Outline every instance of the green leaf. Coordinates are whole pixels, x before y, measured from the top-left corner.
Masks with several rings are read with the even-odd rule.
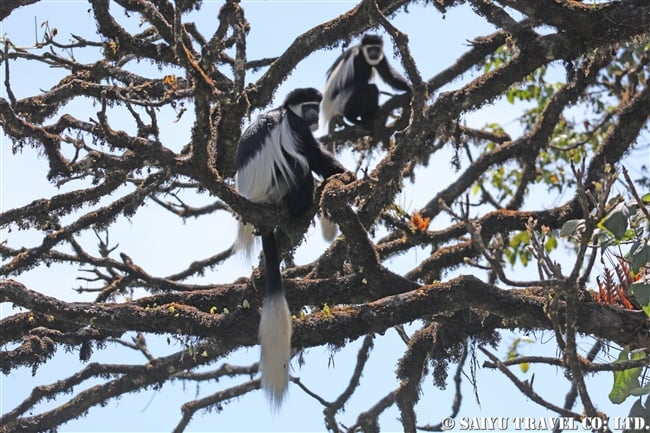
[[[529,260],[528,256],[526,254],[520,253],[519,258],[521,262],[524,267],[528,265]]]
[[[635,283],[630,286],[630,289],[641,305],[650,305],[650,284],[639,283]]]
[[[585,219],[573,219],[565,222],[562,227],[560,232],[560,236],[564,237],[568,237],[576,235],[583,231],[585,223]]]
[[[645,406],[642,402],[642,399],[640,398],[633,404],[628,415],[628,418],[641,419],[643,420],[645,426],[650,426],[650,396],[648,396],[645,402]],[[633,431],[635,430],[627,429],[623,433]],[[637,425],[632,425],[628,427],[637,427]],[[642,427],[639,424],[638,427]]]
[[[642,308],[648,317],[650,317],[650,284],[644,283],[635,283],[630,286],[631,293],[636,297],[637,301],[641,304]]]
[[[521,231],[513,236],[509,244],[512,247],[518,247],[524,245],[529,245],[531,240],[530,235],[527,231]]]
[[[645,203],[650,203],[650,193],[649,193],[642,195],[641,200]]]
[[[649,399],[646,399],[646,405],[644,406],[641,398],[635,401],[635,402],[631,408],[628,417],[638,417],[642,418],[647,422],[648,418],[650,417],[650,413],[649,409],[647,405]]]
[[[603,227],[612,233],[616,239],[623,239],[626,233],[628,224],[629,210],[625,203],[620,203],[612,209],[607,216],[600,221],[599,226]]]
[[[643,370],[640,366],[635,368],[628,369],[621,371],[614,371],[614,383],[611,391],[608,396],[611,401],[616,404],[620,404],[626,400],[630,395],[642,395],[650,392],[647,386],[642,388],[639,383],[639,378]],[[641,350],[629,351],[627,345],[621,352],[616,362],[625,362],[625,361],[641,359],[645,357],[645,351]]]
[[[632,272],[637,273],[641,267],[645,266],[646,264],[650,262],[650,239],[646,239],[639,242],[632,247],[630,252],[631,256],[630,265]]]
[[[557,238],[553,235],[548,238],[548,239],[545,244],[545,251],[548,253],[552,251],[558,246]]]
[[[519,356],[519,352],[517,350],[517,346],[518,348],[521,343],[533,343],[536,341],[529,337],[518,337],[520,338],[515,338],[514,340],[508,349],[508,356],[506,357],[506,361],[509,361],[518,357]]]
[[[529,337],[523,336],[525,337],[520,337],[514,340],[512,344],[510,345],[506,359],[507,360],[511,360],[519,357],[520,355],[517,349],[521,343],[534,343],[535,341]],[[528,362],[523,362],[518,364],[522,372],[525,373],[528,371],[530,366]]]

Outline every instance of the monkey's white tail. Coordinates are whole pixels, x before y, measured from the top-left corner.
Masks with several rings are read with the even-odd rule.
[[[321,230],[323,238],[328,242],[332,242],[338,234],[338,228],[337,224],[333,222],[325,216],[321,216],[320,220],[321,222]]]
[[[259,335],[261,350],[260,369],[262,373],[262,385],[272,406],[277,410],[280,406],[288,386],[289,375],[288,370],[291,352],[290,344],[292,331],[290,311],[283,293],[275,292],[264,298],[259,329]]]
[[[242,253],[249,261],[256,243],[256,238],[254,232],[254,226],[250,224],[239,222],[237,236],[235,241],[233,245],[233,251]]]

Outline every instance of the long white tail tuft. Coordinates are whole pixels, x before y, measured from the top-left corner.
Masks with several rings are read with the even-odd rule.
[[[254,226],[250,224],[239,222],[237,236],[233,246],[234,251],[242,253],[246,259],[250,260],[256,243],[256,237],[254,233]]]
[[[266,393],[272,406],[277,409],[281,404],[287,390],[289,377],[288,370],[291,353],[291,339],[292,329],[290,312],[284,294],[277,293],[265,298],[262,310],[259,331],[259,336],[261,347],[260,367],[262,374],[262,386]]]
[[[338,234],[338,228],[337,224],[333,222],[325,216],[321,216],[320,220],[321,222],[321,230],[323,238],[328,242],[332,242]]]

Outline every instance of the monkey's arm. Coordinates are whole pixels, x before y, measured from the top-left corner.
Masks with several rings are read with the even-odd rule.
[[[305,143],[306,151],[310,169],[324,178],[326,178],[335,174],[345,172],[346,168],[336,159],[334,155],[325,149],[313,137],[309,143]]]
[[[384,57],[381,62],[377,64],[376,69],[383,81],[390,85],[394,89],[410,92],[411,90],[409,83],[395,70],[392,67],[388,62],[386,58]]]

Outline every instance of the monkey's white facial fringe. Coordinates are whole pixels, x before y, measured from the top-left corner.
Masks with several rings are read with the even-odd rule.
[[[260,369],[262,373],[262,385],[273,408],[278,409],[287,390],[289,377],[288,370],[291,352],[291,337],[292,329],[290,312],[286,300],[281,293],[264,299],[259,329],[259,335],[261,350]]]
[[[378,65],[384,58],[383,47],[382,45],[370,45],[362,47],[363,54],[367,63],[372,66]],[[379,53],[380,53],[378,57],[373,59],[368,51],[372,48],[378,49]]]

